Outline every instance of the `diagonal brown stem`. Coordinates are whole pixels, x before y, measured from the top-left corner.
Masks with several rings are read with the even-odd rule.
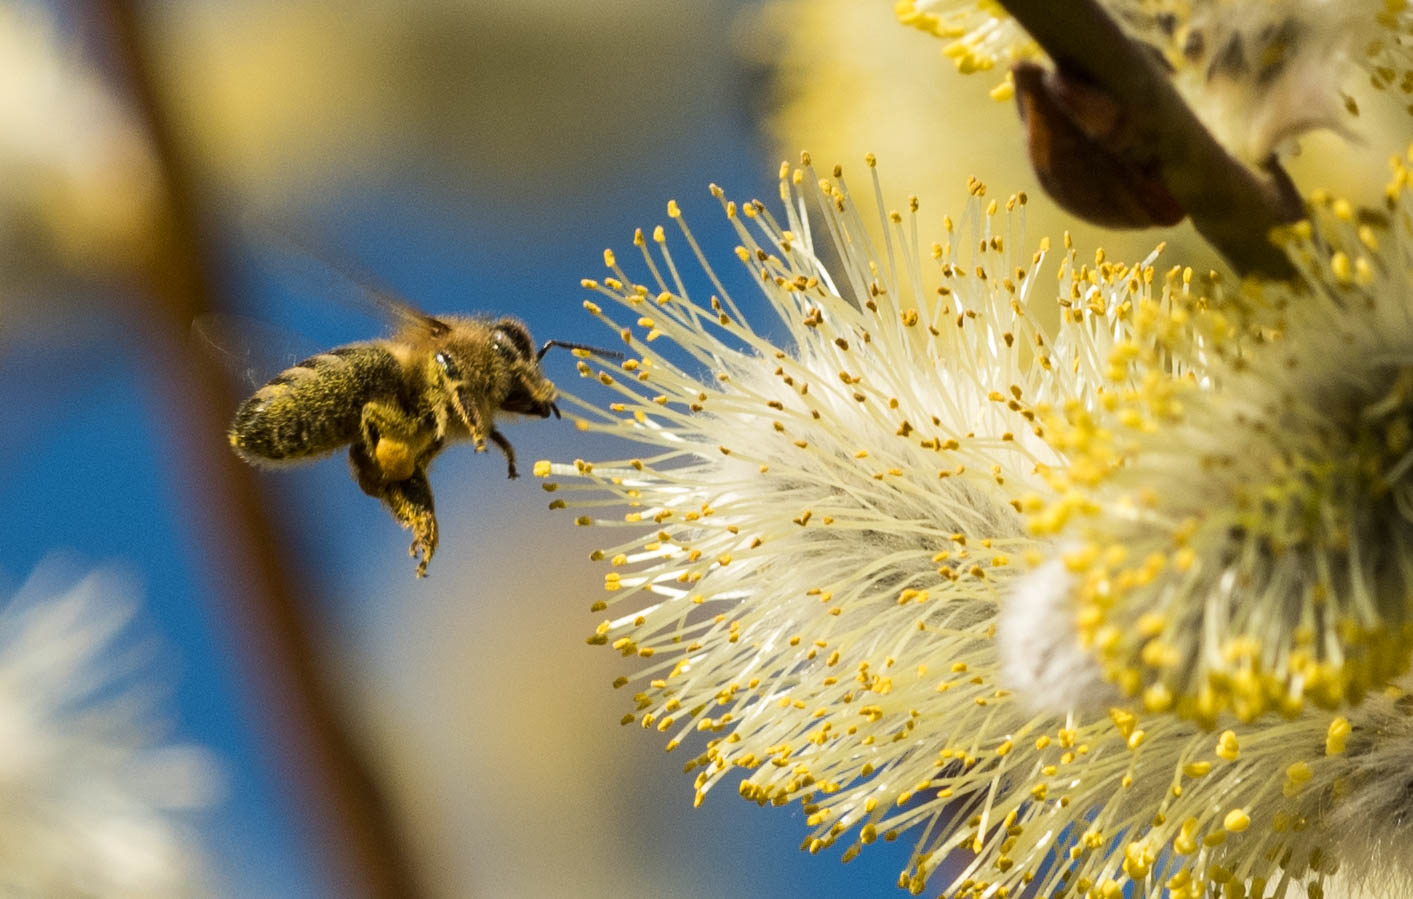
[[[1304,211],[1288,177],[1273,160],[1265,172],[1253,171],[1225,151],[1189,108],[1153,55],[1127,36],[1096,0],[1002,0],[1002,5],[1023,25],[1061,71],[1101,88],[1121,107],[1130,131],[1128,147],[1138,162],[1158,161],[1167,190],[1187,210],[1197,229],[1239,273],[1285,278],[1295,273],[1286,257],[1267,237],[1273,227],[1300,219]]]
[[[124,79],[156,153],[163,180],[164,195],[149,254],[135,265],[145,303],[144,337],[150,342],[151,376],[175,423],[170,465],[185,489],[194,525],[216,584],[212,590],[237,650],[272,744],[276,769],[333,877],[333,896],[405,899],[421,895],[394,819],[339,712],[318,663],[321,652],[298,581],[274,537],[276,531],[249,469],[230,454],[223,434],[232,409],[219,375],[193,355],[188,337],[192,318],[222,307],[218,284],[210,275],[192,179],[158,95],[134,4],[120,0],[101,0],[94,6],[111,41],[112,62]]]

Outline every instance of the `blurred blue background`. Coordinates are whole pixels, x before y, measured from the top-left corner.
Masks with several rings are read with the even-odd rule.
[[[735,242],[706,186],[721,183],[731,198],[775,200],[778,158],[759,127],[768,71],[739,53],[745,4],[716,0],[685,6],[634,0],[584,4],[431,1],[406,4],[152,3],[140,7],[145,48],[207,231],[213,272],[237,309],[318,348],[380,335],[382,324],[318,295],[268,262],[280,238],[262,222],[297,223],[430,311],[514,313],[538,337],[615,343],[582,309],[581,277],[600,277],[605,246],[630,264],[632,229],[666,223],[665,202],[675,197],[740,301],[753,299],[731,252]],[[798,807],[762,810],[735,797],[733,782],[694,811],[687,753],[664,754],[661,735],[617,725],[631,698],[609,688],[622,659],[585,643],[603,572],[586,558],[601,538],[554,511],[528,470],[533,460],[616,457],[623,450],[557,421],[508,426],[526,477],[507,482],[501,458],[454,448],[433,469],[443,539],[428,580],[414,582],[405,533],[350,481],[343,457],[258,477],[283,554],[296,565],[320,647],[319,666],[383,788],[421,877],[434,897],[893,895],[912,840],[871,847],[848,866],[799,851],[806,829]],[[304,809],[270,745],[266,700],[250,690],[251,660],[240,655],[199,510],[210,488],[173,461],[189,445],[224,453],[224,434],[194,434],[180,374],[135,322],[148,299],[130,269],[160,170],[128,115],[103,24],[63,4],[10,4],[0,25],[34,31],[57,50],[56,72],[85,103],[111,90],[111,117],[46,108],[47,139],[96,147],[95,172],[44,174],[42,156],[24,163],[61,186],[31,197],[13,183],[4,197],[5,293],[0,298],[0,406],[10,412],[0,451],[0,506],[12,511],[0,548],[0,583],[11,590],[56,550],[77,567],[113,564],[138,576],[144,601],[139,630],[161,639],[174,739],[210,746],[229,773],[225,801],[192,817],[221,895],[260,897],[335,896],[312,842]],[[546,357],[549,377],[587,396],[568,353]],[[14,63],[19,95],[36,70]],[[888,4],[878,4],[877,28],[894,28]]]

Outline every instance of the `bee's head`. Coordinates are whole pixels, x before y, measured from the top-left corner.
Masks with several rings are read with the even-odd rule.
[[[472,433],[481,432],[490,422],[480,420],[497,409],[546,417],[554,411],[554,386],[541,374],[530,334],[525,326],[515,319],[503,318],[491,322],[471,321],[451,323],[428,358],[426,378],[449,407],[449,411]]]
[[[542,373],[530,333],[524,324],[513,318],[501,318],[491,325],[491,342],[498,364],[504,365],[509,377],[509,388],[500,401],[499,408],[505,411],[547,417],[552,414],[559,418],[559,411],[554,402],[556,388]]]
[[[516,319],[507,317],[488,322],[466,320],[459,323],[443,325],[444,331],[433,336],[439,341],[430,358],[428,380],[438,387],[457,416],[469,430],[475,431],[472,409],[488,412],[497,410],[541,417],[561,416],[555,401],[556,387],[543,373],[539,361],[550,348],[558,346],[620,360],[622,353],[558,340],[548,341],[536,352],[528,327]]]

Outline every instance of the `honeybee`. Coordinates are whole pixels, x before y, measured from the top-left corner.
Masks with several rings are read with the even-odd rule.
[[[495,423],[500,412],[560,418],[555,385],[541,372],[540,359],[555,346],[621,359],[622,354],[564,341],[549,340],[536,351],[528,328],[517,319],[429,315],[380,290],[373,296],[397,326],[392,337],[341,346],[297,362],[259,388],[238,407],[227,435],[236,455],[257,466],[278,466],[327,455],[347,445],[352,475],[363,492],[381,501],[413,538],[408,553],[417,560],[416,575],[423,578],[439,541],[428,467],[449,443],[468,440],[482,453],[489,439],[505,455],[510,479],[518,477],[514,448]]]

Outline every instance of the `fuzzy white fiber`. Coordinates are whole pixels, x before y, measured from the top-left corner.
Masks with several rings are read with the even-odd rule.
[[[1077,712],[1087,717],[1103,713],[1120,699],[1114,684],[1107,682],[1093,655],[1082,645],[1074,622],[1076,610],[1073,600],[1074,576],[1066,570],[1063,558],[1052,558],[1018,580],[1009,591],[998,616],[997,639],[1002,682],[1016,693],[1020,704],[1037,714],[1059,714]]]

